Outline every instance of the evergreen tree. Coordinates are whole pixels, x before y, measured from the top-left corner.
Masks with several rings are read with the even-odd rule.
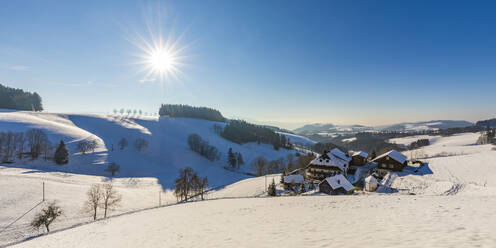
[[[232,150],[232,148],[229,148],[228,155],[228,162],[231,167],[231,168],[235,169],[236,168],[237,160]]]
[[[59,144],[56,149],[54,156],[54,161],[59,165],[67,164],[69,160],[69,153],[64,142],[61,140]]]
[[[237,153],[237,169],[239,169],[243,164],[244,166],[244,161],[241,153]]]
[[[376,152],[377,151],[373,150],[370,157],[371,160],[375,159],[377,157]]]
[[[271,196],[275,196],[277,195],[275,182],[274,179],[273,179],[271,184],[269,184],[268,189],[268,195]]]
[[[299,193],[302,194],[306,192],[305,185],[303,182],[300,186],[300,188]]]
[[[283,184],[284,184],[284,177],[286,176],[286,172],[284,169],[281,174],[281,176],[280,183]]]

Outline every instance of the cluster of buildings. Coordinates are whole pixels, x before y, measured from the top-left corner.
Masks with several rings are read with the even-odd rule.
[[[397,172],[402,171],[407,164],[407,157],[394,149],[371,160],[370,161],[367,153],[360,151],[354,153],[350,155],[345,153],[337,148],[335,148],[329,151],[325,151],[323,154],[311,161],[304,171],[298,174],[289,175],[283,178],[285,183],[298,183],[305,182],[311,184],[318,184],[318,191],[329,194],[345,194],[355,189],[354,185],[363,184],[364,189],[368,191],[375,191],[378,185],[378,180],[390,172]]]

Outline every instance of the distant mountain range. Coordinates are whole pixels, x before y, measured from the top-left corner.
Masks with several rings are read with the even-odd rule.
[[[295,134],[306,135],[332,136],[333,137],[339,135],[352,134],[360,132],[389,131],[401,131],[408,132],[432,130],[451,128],[458,128],[462,127],[473,126],[475,123],[461,120],[432,120],[434,121],[414,122],[408,122],[382,126],[370,127],[372,126],[352,125],[334,125],[329,123],[327,124],[308,124],[293,130]]]

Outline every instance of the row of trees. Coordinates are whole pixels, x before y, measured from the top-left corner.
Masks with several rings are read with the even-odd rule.
[[[53,149],[53,147],[50,142],[47,135],[41,130],[37,129],[32,129],[23,133],[21,132],[0,132],[0,161],[4,163],[8,163],[13,162],[16,158],[21,160],[25,157],[29,157],[32,159],[36,159],[43,155],[44,159],[47,160],[49,159]]]
[[[239,170],[242,165],[244,165],[244,161],[241,153],[239,152],[233,152],[232,148],[229,148],[228,153],[228,158],[227,156],[228,163],[231,169]]]
[[[41,111],[43,110],[41,97],[35,92],[33,93],[14,88],[8,87],[0,84],[0,109],[30,110],[35,111]]]
[[[130,109],[126,109],[122,108],[120,110],[116,109],[113,109],[114,116],[115,115],[119,114],[122,115],[127,114],[127,116],[132,116],[130,115],[137,116],[149,116],[158,115],[155,113],[151,113],[145,112],[141,110],[133,109],[135,110]]]
[[[295,156],[293,154],[289,154],[286,158],[280,158],[275,160],[269,161],[265,158],[261,156],[256,158],[252,162],[252,167],[253,171],[256,176],[262,176],[268,174],[272,174],[284,172],[288,172],[292,171],[296,169],[302,169],[306,167],[316,156],[312,153],[311,153]]]
[[[141,151],[142,151],[148,148],[148,144],[149,144],[147,140],[142,138],[139,138],[134,141],[134,146],[136,150]],[[119,148],[120,150],[124,150],[129,144],[128,140],[125,138],[121,138],[118,143]]]
[[[182,117],[202,119],[208,120],[212,121],[225,122],[226,120],[218,110],[210,108],[204,107],[194,107],[189,105],[173,104],[162,104],[159,110],[159,115],[161,116],[178,117]]]
[[[176,196],[178,201],[187,201],[192,198],[199,197],[204,201],[204,195],[206,191],[208,184],[208,177],[199,177],[195,171],[192,168],[188,167],[187,168],[179,170],[179,177],[175,181],[175,189],[174,193]]]
[[[263,126],[252,124],[242,120],[230,120],[224,128],[220,131],[220,135],[224,138],[233,142],[240,144],[251,142],[264,143],[268,144],[272,144],[275,150],[279,150],[279,148],[291,148],[292,146],[289,139],[287,139],[285,135],[280,135],[271,129]]]
[[[419,140],[412,142],[408,147],[409,151],[410,150],[421,148],[421,147],[430,145],[430,143],[429,139],[419,139]]]
[[[99,209],[103,209],[104,213],[104,218],[106,218],[109,212],[116,209],[120,204],[122,197],[114,188],[112,183],[107,183],[103,184],[93,184],[87,193],[88,200],[84,202],[83,211],[92,215],[93,220],[97,220],[97,214]],[[41,227],[45,227],[46,231],[50,233],[50,225],[59,217],[64,213],[62,209],[55,200],[50,202],[46,203],[39,213],[36,214],[30,224],[33,228],[38,229]]]
[[[190,134],[187,139],[187,142],[191,150],[197,153],[211,161],[215,161],[220,159],[220,153],[217,148],[209,144],[208,141],[203,140],[198,134]]]

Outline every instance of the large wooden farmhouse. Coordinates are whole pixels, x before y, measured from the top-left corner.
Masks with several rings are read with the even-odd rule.
[[[320,182],[328,177],[333,176],[338,174],[342,174],[346,175],[347,171],[349,167],[349,162],[352,160],[346,154],[339,149],[335,148],[329,152],[325,152],[319,157],[311,161],[310,163],[306,168],[305,175],[308,181],[316,182]]]
[[[399,152],[395,150],[392,150],[388,152],[379,156],[373,160],[372,161],[377,163],[377,171],[381,177],[385,175],[389,172],[394,171],[399,172],[397,171],[402,171],[403,169],[407,164],[406,156]]]

